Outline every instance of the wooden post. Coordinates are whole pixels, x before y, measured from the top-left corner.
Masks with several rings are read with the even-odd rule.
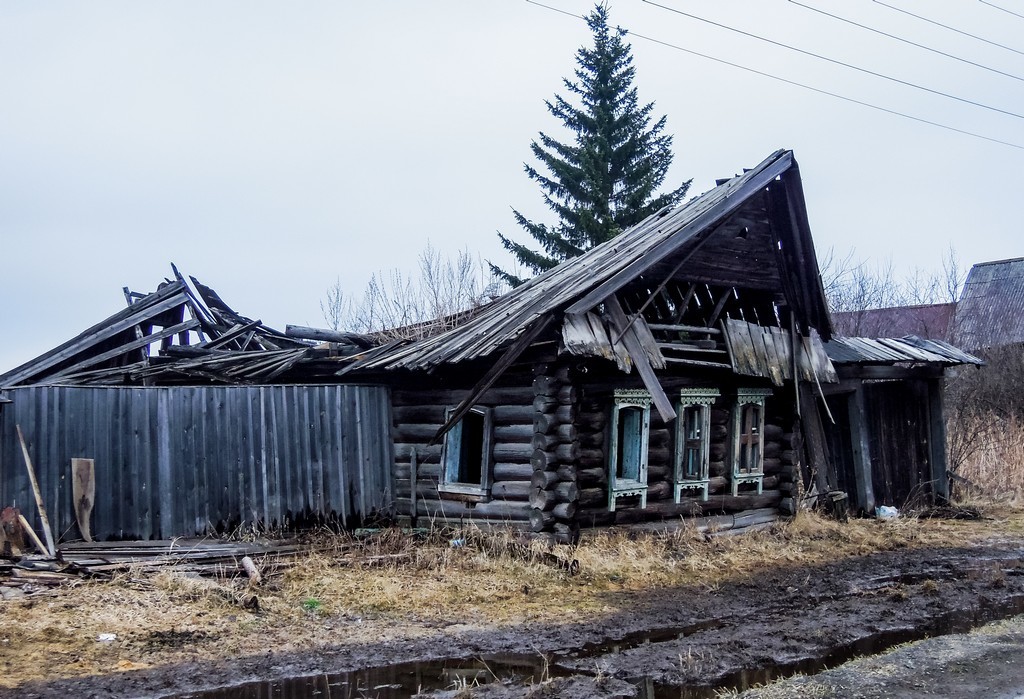
[[[414,446],[410,451],[410,478],[411,492],[410,496],[411,500],[410,509],[410,526],[416,528],[417,513],[418,467],[416,448]]]
[[[870,451],[870,445],[865,417],[865,408],[862,382],[848,398],[848,410],[850,422],[851,441],[854,471],[857,493],[857,501],[856,505],[869,515],[873,515],[875,508]]]
[[[90,519],[95,499],[95,468],[93,459],[79,458],[73,458],[71,462],[72,470],[72,483],[74,510],[79,529],[85,542],[92,542]]]
[[[47,549],[51,557],[55,557],[56,553],[52,531],[50,527],[45,506],[26,443],[19,425],[15,426],[20,443],[30,481],[33,491],[47,543]]]
[[[949,478],[947,474],[948,468],[946,448],[946,434],[944,416],[943,393],[943,384],[942,379],[932,379],[927,382],[929,417],[929,455],[931,463],[931,476],[933,483],[933,492],[936,500],[949,500]]]

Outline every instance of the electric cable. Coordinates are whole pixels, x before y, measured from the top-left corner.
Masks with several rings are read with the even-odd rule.
[[[649,0],[641,0],[646,3],[664,10],[777,46],[824,61],[899,84],[964,103],[1024,120],[1024,114],[1013,112],[927,87],[822,55],[781,42],[701,17]]]
[[[914,13],[879,0],[873,0],[875,3],[887,8],[907,15],[923,21],[994,46],[1022,55],[1024,55],[1024,51],[1019,50],[953,27]]]
[[[787,0],[792,4],[837,20],[901,42],[919,48],[998,74],[1020,81],[1024,81],[1024,77],[1002,71],[992,67],[966,59],[932,47],[871,27],[795,0]]]
[[[994,8],[1017,17],[1024,19],[1024,14],[1021,14],[995,4],[986,0],[978,0],[984,4]]]
[[[640,39],[764,77],[830,97],[931,126],[1016,149],[1024,150],[1024,145],[1006,141],[933,121],[829,91],[706,54],[665,41],[628,30],[628,34]],[[551,11],[584,21],[586,17],[533,0],[526,0],[526,2]]]

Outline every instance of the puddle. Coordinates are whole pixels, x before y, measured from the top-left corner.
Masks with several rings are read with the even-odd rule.
[[[543,678],[585,675],[585,671],[558,667],[557,663],[564,659],[595,658],[633,648],[678,640],[694,633],[724,627],[720,620],[712,620],[688,626],[627,635],[619,640],[588,644],[575,651],[551,654],[548,661],[536,654],[511,654],[402,663],[339,673],[330,673],[266,682],[253,682],[202,692],[173,695],[178,699],[406,699],[421,691],[455,688],[498,681],[522,684],[537,683]],[[640,699],[712,699],[722,689],[743,690],[797,673],[813,674],[860,656],[874,655],[900,644],[929,637],[965,632],[989,622],[1024,614],[1024,595],[1016,595],[997,603],[981,603],[974,609],[951,612],[937,617],[923,627],[883,631],[833,648],[822,657],[806,658],[740,670],[724,677],[713,686],[654,685],[647,677],[629,680],[638,686]]]

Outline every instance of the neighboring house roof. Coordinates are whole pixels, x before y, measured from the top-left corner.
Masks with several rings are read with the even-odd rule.
[[[390,351],[374,353],[350,369],[424,369],[488,356],[548,322],[588,315],[625,286],[644,279],[652,298],[662,280],[674,278],[758,288],[785,299],[803,329],[815,328],[825,339],[832,333],[808,224],[798,166],[791,151],[777,151],[753,168],[677,208],[667,207],[611,240],[532,279],[484,307],[468,322],[447,332]]]
[[[942,303],[838,312],[832,314],[833,327],[837,335],[851,337],[901,337],[911,335],[923,338],[950,342],[956,303]]]
[[[957,308],[953,339],[957,345],[969,350],[1019,343],[1024,343],[1024,257],[976,264],[970,270]]]
[[[983,365],[980,359],[962,351],[943,341],[926,339],[911,335],[898,339],[894,338],[836,337],[824,345],[825,352],[835,364],[936,364],[946,365],[969,364]]]

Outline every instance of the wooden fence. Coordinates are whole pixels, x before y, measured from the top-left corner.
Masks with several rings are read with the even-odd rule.
[[[327,385],[319,386],[200,387],[32,387],[7,390],[11,403],[0,405],[0,508],[14,504],[38,527],[39,522],[15,427],[20,425],[33,459],[55,538],[79,538],[72,505],[71,458],[82,457],[95,459],[96,491],[91,531],[96,539],[148,539],[188,536],[249,526],[282,527],[322,518],[347,523],[390,507],[393,491],[391,476],[390,402],[388,388],[378,386]]]

